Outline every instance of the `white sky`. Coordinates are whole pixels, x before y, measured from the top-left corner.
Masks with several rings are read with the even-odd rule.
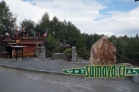
[[[100,11],[108,7],[109,6],[104,6],[104,4],[99,2],[96,0],[33,0],[29,1],[15,0],[5,0],[10,9],[10,10],[12,13],[17,15],[18,20],[17,21],[18,26],[22,20],[23,21],[25,19],[30,19],[36,22],[37,23],[42,17],[45,12],[47,12],[49,15],[51,21],[54,16],[55,16],[61,21],[63,21],[65,19],[66,21],[70,21],[83,33],[93,34],[95,33],[108,35],[108,36],[112,35],[121,36],[126,34],[126,35],[130,36],[134,36],[138,33],[139,35],[139,6],[133,9],[126,12],[118,11],[108,11],[104,14],[101,14]],[[104,0],[107,1],[111,1],[109,0]]]

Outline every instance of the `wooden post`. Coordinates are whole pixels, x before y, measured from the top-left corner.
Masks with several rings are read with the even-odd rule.
[[[36,57],[38,57],[38,37],[36,37]]]

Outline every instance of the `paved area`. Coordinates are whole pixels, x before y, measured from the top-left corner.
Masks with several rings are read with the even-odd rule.
[[[68,89],[66,89],[63,87],[61,86],[63,85],[53,85],[55,84],[51,82],[53,82],[52,80],[48,81],[42,81],[39,76],[39,73],[33,73],[33,74],[30,72],[21,71],[15,70],[11,69],[13,70],[5,69],[4,67],[4,69],[0,67],[0,92],[66,92],[66,90],[68,90],[70,91],[70,89],[66,88]],[[47,80],[47,78],[44,79]]]
[[[118,78],[120,79],[112,78],[111,79],[105,78],[101,78],[103,79],[97,78],[86,78],[82,76],[72,76],[60,74],[50,73],[37,72],[11,68],[1,67],[0,68],[0,92],[139,92],[139,84],[132,83],[131,79],[129,78]]]
[[[132,83],[131,78],[87,78],[83,76],[77,76],[67,75],[61,74],[61,73],[63,69],[80,67],[84,67],[90,63],[88,62],[71,62],[58,59],[50,60],[46,59],[45,61],[41,60],[41,58],[24,58],[24,60],[23,61],[20,57],[17,61],[14,59],[0,59],[0,92],[46,92],[139,92],[139,84]],[[44,71],[42,72],[34,72],[36,71]],[[32,71],[25,71],[27,70],[34,70]]]
[[[45,61],[40,58],[24,58],[23,61],[20,57],[18,60],[12,59],[1,59],[0,62],[0,66],[5,66],[15,68],[25,69],[30,70],[41,71],[45,72],[58,73],[62,73],[63,68],[64,69],[71,68],[81,67],[84,67],[90,63],[88,62],[75,62],[67,61],[60,59],[48,60],[47,58]]]

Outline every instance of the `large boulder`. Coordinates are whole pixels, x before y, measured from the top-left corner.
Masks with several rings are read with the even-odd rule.
[[[90,61],[91,65],[112,65],[116,63],[116,49],[110,41],[109,41],[107,36],[102,36],[99,40],[92,45],[90,57]]]

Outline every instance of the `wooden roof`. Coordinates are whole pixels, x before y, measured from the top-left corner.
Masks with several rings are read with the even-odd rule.
[[[20,44],[37,44],[37,42],[26,42],[28,41],[24,42],[21,41]],[[43,44],[43,41],[38,41],[38,44]]]

